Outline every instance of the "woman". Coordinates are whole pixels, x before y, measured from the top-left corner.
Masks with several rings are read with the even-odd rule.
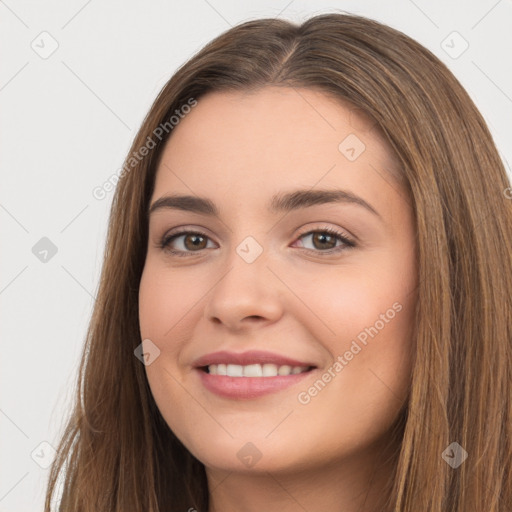
[[[314,17],[298,26],[284,20],[266,19],[243,23],[215,39],[174,74],[153,104],[128,154],[113,202],[101,281],[81,366],[75,406],[53,464],[46,501],[48,512],[60,471],[66,469],[60,511],[172,511],[291,510],[504,512],[512,507],[511,295],[512,215],[509,182],[485,122],[460,84],[435,56],[404,34],[371,20],[352,15],[328,14]]]

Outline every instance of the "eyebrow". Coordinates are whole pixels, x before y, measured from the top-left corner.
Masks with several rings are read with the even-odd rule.
[[[271,198],[268,208],[271,213],[288,212],[321,204],[338,203],[356,204],[366,209],[378,217],[382,220],[381,216],[370,204],[360,197],[348,191],[336,189],[332,190],[327,189],[321,190],[317,189],[315,190],[297,190],[289,192],[282,192],[275,195]],[[164,209],[176,209],[220,218],[219,210],[213,201],[207,198],[189,195],[167,195],[160,198],[153,203],[149,209],[149,215],[156,211]]]

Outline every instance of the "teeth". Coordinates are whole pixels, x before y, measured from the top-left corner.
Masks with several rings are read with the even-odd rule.
[[[308,367],[294,367],[287,365],[278,366],[274,364],[254,364],[242,366],[243,365],[229,364],[214,364],[208,366],[208,372],[213,375],[220,375],[234,377],[266,377],[285,376],[302,373],[308,370]]]
[[[292,367],[287,365],[283,365],[285,366],[280,366],[278,369],[278,374],[281,375],[290,375],[291,373]]]
[[[244,368],[243,366],[232,364],[228,364],[227,367],[226,375],[232,377],[242,377]]]
[[[263,376],[267,377],[272,376],[277,376],[278,374],[278,366],[274,364],[265,364],[263,365],[262,366]]]
[[[243,376],[246,377],[261,377],[263,374],[262,366],[259,364],[251,364],[253,365],[248,365],[240,368],[243,368]]]

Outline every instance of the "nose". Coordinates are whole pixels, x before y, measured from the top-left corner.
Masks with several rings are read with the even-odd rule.
[[[254,261],[249,263],[233,251],[213,289],[207,294],[204,315],[207,320],[225,326],[228,330],[239,331],[255,325],[262,325],[275,322],[282,316],[284,292],[282,283],[268,267],[268,262],[264,252]]]

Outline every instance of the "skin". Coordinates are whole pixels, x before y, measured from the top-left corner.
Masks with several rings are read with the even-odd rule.
[[[221,218],[172,209],[156,210],[150,217],[148,250],[139,292],[141,340],[149,339],[161,352],[146,368],[149,385],[164,419],[189,451],[205,465],[210,492],[210,512],[250,511],[343,510],[347,512],[382,511],[383,486],[393,467],[383,461],[388,454],[389,430],[406,399],[410,384],[413,347],[412,330],[416,299],[417,275],[414,219],[410,200],[392,177],[399,165],[373,123],[346,105],[315,90],[266,87],[253,92],[214,92],[200,98],[196,107],[175,127],[163,151],[150,204],[168,193],[209,197],[220,209]],[[295,386],[257,399],[223,399],[204,388],[192,363],[197,357],[219,350],[241,351],[260,349],[314,362],[318,368]],[[274,193],[299,189],[346,189],[369,202],[381,217],[354,203],[320,204],[285,213],[270,213],[266,205]],[[339,372],[332,370],[333,363],[347,352],[360,333],[375,324],[394,305],[402,308],[380,328]],[[180,226],[203,232],[208,236],[196,248],[193,235],[175,238],[170,248],[188,252],[190,256],[178,257],[158,246],[162,237]],[[337,147],[350,134],[355,134],[367,148],[352,162]],[[334,228],[357,242],[352,249],[338,239],[318,240],[307,231]],[[250,235],[264,251],[250,264],[235,250]],[[335,375],[306,405],[297,399],[330,369]],[[262,456],[249,468],[236,454],[250,441]],[[346,247],[338,253],[325,254],[327,248]]]

